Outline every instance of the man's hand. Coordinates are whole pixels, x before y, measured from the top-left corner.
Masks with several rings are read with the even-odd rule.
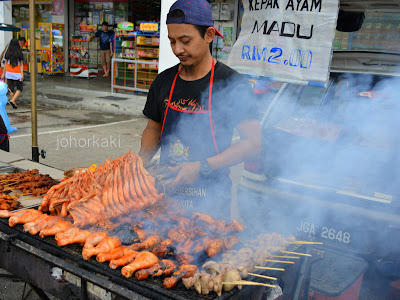
[[[21,74],[21,79],[19,80],[23,81],[24,80],[24,76],[25,75]]]
[[[195,161],[197,162],[190,162],[179,164],[178,166],[174,167],[169,167],[168,169],[173,172],[177,172],[177,176],[176,177],[170,185],[169,187],[174,188],[172,187],[187,185],[191,185],[195,183],[198,178],[200,174],[201,162],[199,161]]]
[[[1,80],[4,80],[5,78],[5,72],[3,72],[1,76]]]

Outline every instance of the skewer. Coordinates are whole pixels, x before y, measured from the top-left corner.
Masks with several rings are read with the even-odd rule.
[[[289,264],[293,264],[296,262],[290,261],[286,261],[276,260],[266,259],[264,260],[268,262],[283,263]]]
[[[294,259],[298,259],[301,257],[293,256],[282,256],[272,255],[272,257],[277,258],[283,258]]]
[[[259,266],[255,266],[256,269],[261,269],[270,270],[281,271],[285,271],[285,269],[281,268],[264,267]]]
[[[221,283],[224,284],[228,284],[243,285],[247,285],[262,286],[275,288],[276,286],[277,285],[273,285],[262,283],[254,282],[241,280],[241,281],[224,282]]]
[[[263,275],[256,274],[254,273],[250,273],[250,272],[247,274],[262,278],[273,280],[278,280],[277,278]]]
[[[285,243],[292,244],[310,244],[310,245],[314,244],[319,245],[323,245],[323,243],[321,242],[317,242],[301,241],[295,241],[293,242],[287,242]]]
[[[293,252],[286,251],[282,251],[282,253],[291,254],[303,256],[312,257],[312,255],[310,254],[301,253]]]
[[[36,197],[22,198],[23,199],[19,198],[18,200],[20,201],[29,200],[35,199],[40,197],[41,196],[36,196]]]

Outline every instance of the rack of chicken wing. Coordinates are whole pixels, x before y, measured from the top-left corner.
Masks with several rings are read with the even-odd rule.
[[[37,198],[47,193],[51,187],[58,183],[48,175],[39,174],[37,169],[22,172],[0,175],[0,210],[7,210],[11,211],[20,208],[21,204],[19,200],[27,200]],[[19,199],[21,196],[33,196],[30,198]]]
[[[186,288],[195,290],[202,295],[214,292],[218,295],[225,291],[244,285],[256,285],[275,286],[270,282],[277,278],[252,273],[260,269],[284,271],[284,269],[272,268],[271,263],[285,261],[289,258],[297,259],[303,253],[286,252],[286,247],[293,243],[309,243],[296,241],[292,238],[284,238],[278,234],[262,234],[242,247],[237,234],[243,230],[243,226],[233,218],[229,224],[222,220],[216,220],[205,214],[197,212],[190,216],[186,216],[173,201],[158,194],[155,188],[155,181],[144,168],[140,157],[129,152],[113,161],[108,160],[94,171],[82,172],[52,187],[44,197],[39,209],[25,209],[12,212],[0,209],[0,218],[9,218],[8,223],[12,227],[22,223],[24,231],[42,238],[54,236],[58,246],[64,247],[70,244],[81,244],[82,248],[82,257],[86,260],[96,258],[97,262],[108,263],[111,269],[121,268],[121,274],[127,278],[134,277],[139,280],[163,276],[163,286],[168,289],[172,288],[182,281]],[[257,283],[244,280],[250,275],[264,276],[268,283]]]

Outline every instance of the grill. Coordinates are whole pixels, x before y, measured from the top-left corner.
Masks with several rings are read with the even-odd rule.
[[[108,263],[100,263],[92,258],[86,262],[81,255],[82,247],[77,245],[70,245],[63,247],[57,246],[54,237],[47,237],[42,239],[38,236],[33,236],[23,232],[23,225],[18,225],[11,228],[8,224],[8,219],[0,219],[0,231],[5,233],[13,238],[24,242],[63,260],[66,262],[70,261],[75,263],[78,267],[93,274],[98,274],[115,284],[129,290],[150,298],[165,299],[214,299],[218,296],[213,292],[208,295],[200,295],[192,289],[186,289],[181,282],[175,287],[169,290],[166,289],[162,286],[163,278],[148,279],[143,281],[139,281],[134,277],[128,279],[121,275],[120,269],[114,270],[108,267]],[[251,298],[254,294],[259,292],[261,288],[249,286],[243,286],[242,291],[236,288],[229,292],[223,292],[219,299]],[[292,266],[280,266],[286,268],[285,275],[292,273],[291,277],[296,278],[301,261]],[[278,277],[283,274],[268,271],[268,275]],[[267,281],[254,277],[247,280],[263,282]],[[274,267],[280,267],[277,263]]]

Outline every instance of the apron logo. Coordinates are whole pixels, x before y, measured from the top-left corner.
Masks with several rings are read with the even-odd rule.
[[[179,139],[175,144],[170,143],[170,148],[169,155],[168,155],[171,160],[176,164],[176,163],[185,162],[189,161],[189,147],[185,147]]]

